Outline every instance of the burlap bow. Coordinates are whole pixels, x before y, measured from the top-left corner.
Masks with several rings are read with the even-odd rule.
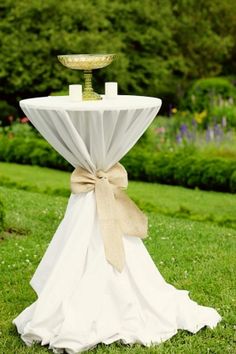
[[[126,169],[119,163],[117,163],[107,171],[99,170],[94,174],[78,166],[73,172],[71,176],[71,189],[73,193],[87,192],[94,189],[96,198],[97,212],[103,240],[106,259],[120,272],[123,270],[125,262],[125,255],[122,237],[124,235],[134,236],[142,238],[145,238],[147,234],[147,218],[127,195],[122,191],[128,187],[128,179]]]

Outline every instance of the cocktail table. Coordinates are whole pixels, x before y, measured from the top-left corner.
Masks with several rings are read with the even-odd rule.
[[[213,328],[222,317],[212,308],[201,306],[190,299],[186,290],[179,290],[167,283],[157,269],[142,240],[143,234],[139,227],[139,220],[132,217],[131,209],[136,212],[120,191],[125,188],[126,180],[125,171],[118,162],[134,145],[157,115],[161,105],[161,100],[153,97],[125,96],[97,101],[72,102],[69,97],[59,96],[21,100],[20,106],[35,127],[50,144],[76,169],[71,186],[72,192],[63,218],[30,282],[38,297],[36,301],[20,313],[13,321],[27,346],[39,341],[43,345],[47,344],[56,353],[66,352],[73,354],[95,347],[99,343],[109,344],[119,340],[126,344],[140,343],[146,346],[161,343],[177,333],[177,329],[184,329],[194,333],[205,326]],[[137,235],[123,232],[130,227]],[[127,228],[123,227],[121,220],[126,219]],[[140,224],[146,223],[143,218]]]

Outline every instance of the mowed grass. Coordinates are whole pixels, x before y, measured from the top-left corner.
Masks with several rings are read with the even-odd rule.
[[[94,349],[85,353],[101,354],[106,353],[126,353],[137,354],[142,353],[183,354],[228,353],[232,354],[236,353],[236,291],[235,282],[236,260],[236,230],[230,227],[219,226],[218,218],[234,218],[236,209],[236,199],[234,195],[183,189],[183,188],[133,182],[129,188],[129,194],[134,197],[136,201],[144,206],[149,217],[149,236],[144,242],[155,263],[167,282],[180,289],[186,289],[190,291],[190,297],[201,304],[216,308],[223,318],[222,322],[213,330],[205,328],[193,335],[185,331],[179,331],[177,335],[161,345],[149,348],[136,344],[132,346],[127,346],[117,343],[108,346],[100,344]],[[46,346],[35,345],[31,347],[25,346],[11,321],[37,298],[29,282],[53,235],[63,216],[67,203],[67,197],[57,196],[56,191],[66,189],[69,183],[69,173],[27,166],[0,164],[0,176],[4,175],[19,183],[13,187],[9,188],[4,185],[0,187],[0,197],[6,208],[6,222],[5,229],[0,235],[0,354],[45,353],[51,353]],[[21,180],[26,184],[31,182],[31,191],[20,190]],[[192,211],[187,216],[177,211],[184,207]],[[216,220],[208,221],[203,216],[211,214],[218,216]],[[201,221],[191,220],[193,215],[202,216]],[[50,187],[51,195],[45,194],[47,186]],[[52,177],[55,177],[56,187],[52,182]],[[160,212],[154,210],[155,205]]]

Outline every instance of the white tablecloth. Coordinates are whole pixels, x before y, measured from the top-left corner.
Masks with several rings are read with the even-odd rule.
[[[166,340],[175,334],[178,329],[185,329],[193,333],[205,326],[214,327],[221,318],[214,309],[198,305],[189,298],[188,291],[176,289],[165,281],[154,264],[141,239],[135,237],[124,235],[123,239],[125,250],[126,264],[121,274],[106,261],[103,244],[98,223],[94,191],[77,195],[71,194],[65,214],[49,246],[30,283],[39,298],[23,311],[13,321],[26,344],[31,345],[35,340],[47,345],[55,352],[62,352],[63,348],[70,354],[74,354],[93,347],[100,342],[108,344],[120,340],[124,343],[141,343],[147,346]],[[114,99],[105,99],[101,101],[79,102],[72,102],[69,97],[47,97],[23,100],[19,104],[33,124],[48,142],[68,161],[75,167],[79,165],[94,173],[97,169],[107,170],[122,158],[134,145],[155,117],[161,105],[161,100],[156,98],[132,96],[119,96]]]

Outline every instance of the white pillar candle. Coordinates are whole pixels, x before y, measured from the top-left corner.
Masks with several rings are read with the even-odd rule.
[[[112,98],[117,96],[118,92],[118,87],[117,82],[106,82],[105,85],[105,96],[109,98]]]
[[[82,85],[76,84],[72,84],[74,85],[69,85],[69,96],[71,100],[76,101],[82,101]]]

